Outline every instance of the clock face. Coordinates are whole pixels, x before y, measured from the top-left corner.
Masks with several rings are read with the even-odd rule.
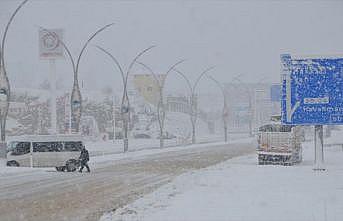
[[[44,48],[46,48],[48,50],[55,50],[59,45],[59,43],[58,36],[53,34],[54,33],[46,33],[42,38],[43,41],[42,41]]]

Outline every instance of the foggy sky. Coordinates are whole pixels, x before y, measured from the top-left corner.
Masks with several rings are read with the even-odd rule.
[[[267,82],[279,82],[279,57],[281,53],[301,54],[308,55],[343,54],[343,1],[332,2],[306,1],[302,2],[290,1],[279,2],[259,1],[124,1],[107,0],[30,0],[18,14],[9,31],[6,48],[6,64],[12,87],[35,87],[45,79],[48,79],[49,69],[48,61],[38,59],[38,26],[49,28],[63,28],[65,32],[64,40],[76,57],[82,45],[92,33],[105,24],[115,22],[116,24],[96,37],[86,52],[81,62],[79,79],[84,82],[83,90],[91,88],[99,89],[108,86],[121,90],[121,81],[120,74],[108,58],[96,49],[93,45],[99,45],[109,50],[126,66],[139,51],[151,45],[158,46],[139,60],[149,65],[158,73],[165,72],[170,65],[183,58],[189,60],[178,67],[193,81],[202,70],[209,66],[217,66],[210,74],[222,82],[229,82],[240,73],[243,81],[256,82],[267,78]],[[14,0],[0,0],[0,34],[4,31],[5,23],[20,1]],[[72,71],[69,61],[67,59],[57,61],[57,73],[67,89],[71,87]],[[184,82],[176,75],[170,75],[166,88],[177,90],[185,88]],[[199,85],[201,90],[216,90],[212,83],[206,80]],[[140,68],[136,68],[134,73],[141,73]]]

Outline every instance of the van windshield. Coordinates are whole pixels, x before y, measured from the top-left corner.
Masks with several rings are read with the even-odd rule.
[[[15,142],[11,142],[9,146],[8,151],[9,153],[10,151],[12,152],[11,155],[21,155],[25,154],[30,153],[30,142],[19,142],[13,141]]]

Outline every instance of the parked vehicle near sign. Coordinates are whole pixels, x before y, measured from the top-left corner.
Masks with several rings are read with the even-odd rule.
[[[55,167],[57,171],[63,171],[65,170],[69,172],[74,171],[78,168],[79,164],[78,159],[80,155],[81,149],[84,144],[80,136],[68,135],[41,135],[37,136],[25,136],[13,139],[12,141],[9,141],[7,151],[7,166],[39,167]]]
[[[279,123],[272,123],[260,127],[258,135],[258,149],[257,147],[258,163],[260,165],[272,164],[283,165],[292,165],[298,163],[302,161],[302,142],[304,138],[304,134],[302,129],[300,126],[282,125]]]

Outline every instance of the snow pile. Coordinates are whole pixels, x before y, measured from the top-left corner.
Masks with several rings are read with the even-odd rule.
[[[252,155],[234,159],[218,165],[195,172],[187,173],[178,177],[172,182],[152,193],[123,208],[119,208],[114,212],[105,214],[100,220],[105,221],[129,220],[152,221],[162,220],[166,221],[219,220],[254,220],[273,221],[282,220],[287,221],[292,220],[343,220],[343,152],[340,146],[325,147],[326,172],[313,171],[313,143],[305,143],[304,148],[304,162],[299,165],[290,167],[278,166],[256,166],[256,156]]]

